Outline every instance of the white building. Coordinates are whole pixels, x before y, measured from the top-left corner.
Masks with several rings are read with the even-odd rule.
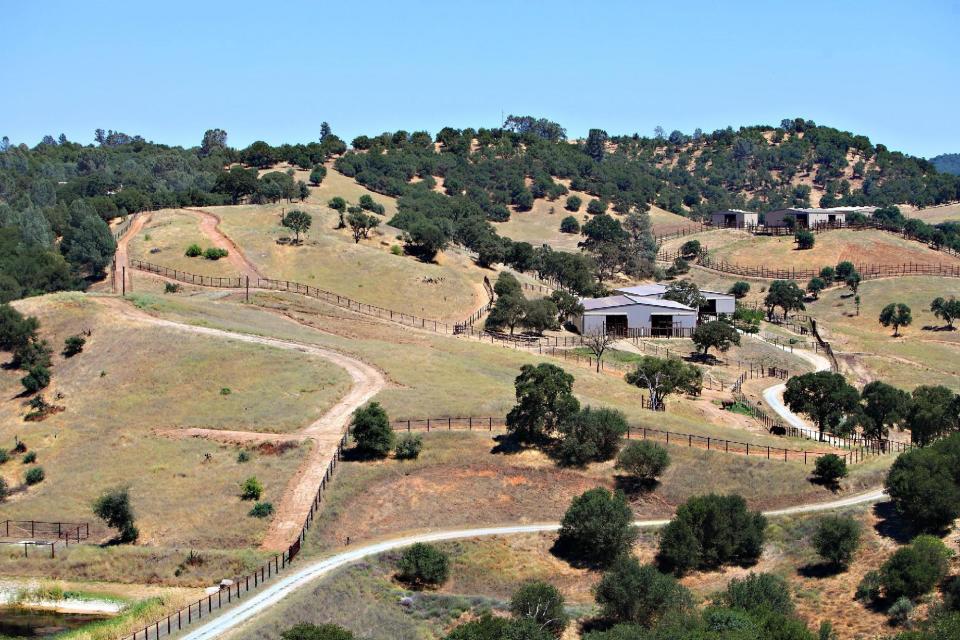
[[[872,215],[877,207],[863,206],[841,206],[828,208],[790,208],[774,210],[766,213],[764,223],[765,227],[782,227],[787,226],[786,218],[794,218],[796,228],[813,228],[819,226],[843,226],[846,221],[846,216],[853,213],[861,213],[867,216]]]
[[[758,226],[759,222],[759,214],[755,212],[750,212],[736,209],[716,211],[712,213],[712,225],[717,228],[749,228]]]
[[[735,312],[735,298],[731,295],[710,291],[701,291],[708,303],[699,310],[674,301],[662,299],[667,287],[659,284],[647,284],[618,289],[616,295],[599,298],[586,298],[581,300],[585,312],[572,320],[582,334],[604,332],[625,335],[677,337],[688,337],[696,326],[701,314],[717,315]]]

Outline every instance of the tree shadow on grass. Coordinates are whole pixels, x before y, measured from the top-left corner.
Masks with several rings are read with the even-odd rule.
[[[631,476],[623,475],[614,475],[614,481],[616,489],[622,491],[628,498],[632,499],[645,498],[654,492],[661,484],[659,480],[655,479],[642,479]]]
[[[602,571],[606,566],[604,563],[587,557],[582,553],[582,549],[573,548],[573,545],[569,545],[559,537],[548,551],[555,557],[562,560],[574,568],[592,571]]]
[[[540,442],[534,443],[522,441],[516,435],[509,433],[497,435],[493,438],[496,443],[491,449],[490,454],[502,454],[506,455],[522,453],[522,452],[533,449],[541,449],[549,454],[550,450],[550,442]]]
[[[820,579],[832,577],[843,573],[847,568],[830,562],[823,561],[823,562],[810,563],[797,568],[798,574],[806,578],[811,578]]]
[[[344,450],[343,451],[341,457],[342,461],[353,462],[365,462],[383,460],[387,458],[387,455],[378,455],[364,450],[355,446]]]
[[[922,330],[927,331],[941,332],[945,331],[949,332],[956,331],[956,327],[954,327],[943,325],[941,326],[927,325],[922,327]]]
[[[874,527],[878,535],[891,539],[901,544],[908,544],[917,533],[913,526],[898,513],[892,501],[887,501],[874,504],[873,511],[878,520]]]

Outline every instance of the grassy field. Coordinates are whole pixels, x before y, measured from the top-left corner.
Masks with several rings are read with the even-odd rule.
[[[374,640],[434,639],[442,637],[450,628],[486,611],[506,612],[511,594],[527,580],[544,580],[556,586],[564,595],[571,618],[584,621],[597,613],[590,588],[598,582],[600,572],[571,566],[550,552],[555,536],[547,533],[473,539],[439,544],[451,559],[451,578],[436,590],[412,592],[394,578],[399,551],[383,554],[337,572],[290,597],[258,619],[228,636],[232,640],[267,640],[296,622],[333,623],[347,627],[360,636]],[[863,525],[862,545],[848,571],[840,573],[822,572],[810,541],[819,514],[770,519],[766,549],[758,564],[751,568],[729,567],[713,572],[694,572],[682,580],[700,603],[707,603],[713,594],[724,589],[730,580],[756,570],[775,573],[788,579],[799,615],[815,630],[823,620],[831,620],[841,640],[875,637],[897,631],[887,624],[886,616],[857,603],[853,597],[858,582],[868,570],[876,569],[896,548],[895,542],[877,533],[878,516],[867,506],[846,511]],[[656,531],[643,531],[633,551],[644,562],[653,561],[657,542]],[[413,603],[409,608],[397,604],[402,597],[412,597]],[[575,623],[564,637],[578,637]]]
[[[901,213],[906,217],[919,219],[931,224],[949,221],[960,221],[960,203],[955,203],[951,204],[935,206],[919,209],[909,205],[900,205]]]
[[[816,234],[815,248],[808,250],[797,250],[792,236],[755,236],[744,231],[723,229],[696,236],[712,258],[746,266],[765,266],[772,269],[802,269],[836,265],[840,261],[848,260],[858,264],[883,264],[926,263],[960,264],[960,258],[928,248],[918,242],[907,240],[886,232],[871,230],[860,231],[848,230],[835,230]],[[671,251],[678,249],[686,239],[680,238],[664,243],[664,248]]]
[[[655,428],[741,440],[748,431],[753,442],[775,446],[794,446],[798,444],[767,434],[754,421],[721,410],[710,393],[698,398],[670,398],[667,413],[651,412],[640,408],[640,390],[613,377],[570,362],[469,340],[415,331],[293,295],[273,292],[251,295],[252,302],[278,313],[266,315],[254,308],[230,302],[236,296],[168,296],[152,295],[140,301],[149,312],[190,322],[316,343],[357,356],[383,370],[391,385],[376,396],[393,418],[428,417],[505,415],[514,402],[513,381],[524,363],[552,362],[565,367],[576,377],[575,392],[584,404],[610,406],[623,410],[633,423]],[[284,321],[281,314],[300,320],[319,331]]]
[[[436,263],[425,263],[408,256],[391,254],[391,247],[402,245],[396,238],[398,231],[384,228],[373,233],[370,239],[355,243],[348,229],[336,229],[338,215],[323,204],[278,204],[209,208],[222,218],[221,229],[242,248],[249,259],[264,273],[273,278],[294,280],[353,298],[363,302],[432,319],[454,322],[461,321],[487,300],[482,285],[484,276],[495,277],[495,272],[477,267],[469,257],[457,250],[450,250],[439,255]],[[308,211],[313,217],[313,226],[301,246],[277,245],[278,238],[291,236],[289,231],[279,225],[281,209],[290,210],[295,207]]]
[[[611,462],[592,464],[584,469],[560,468],[542,452],[531,450],[513,453],[498,453],[498,441],[488,433],[442,432],[424,434],[425,449],[417,461],[386,460],[343,463],[317,523],[308,534],[307,553],[324,553],[340,548],[348,535],[354,543],[438,528],[559,521],[573,497],[596,486],[618,488],[622,482]],[[832,498],[834,493],[807,480],[813,467],[687,448],[685,444],[667,447],[673,462],[654,491],[630,494],[637,518],[669,517],[676,506],[691,496],[707,491],[742,494],[754,508],[767,509]],[[878,459],[855,468],[844,486],[852,492],[879,485],[889,459]]]
[[[188,272],[216,277],[227,277],[239,275],[226,259],[208,260],[202,257],[187,257],[184,252],[189,245],[196,244],[205,249],[212,245],[208,238],[201,232],[196,215],[180,210],[164,210],[147,214],[151,217],[140,233],[129,240],[129,257],[175,269]]]
[[[66,409],[40,423],[24,423],[18,371],[6,370],[0,378],[5,401],[0,404],[0,440],[12,447],[16,436],[25,442],[47,474],[44,482],[14,494],[3,508],[9,518],[91,522],[91,502],[105,489],[126,485],[130,490],[143,543],[159,547],[234,548],[257,545],[270,520],[247,517],[251,504],[238,499],[240,481],[255,474],[265,484],[265,500],[276,500],[306,451],[305,444],[281,453],[251,452],[251,461],[240,465],[237,448],[195,439],[175,440],[157,435],[155,430],[190,426],[275,431],[285,431],[304,426],[330,406],[349,385],[346,374],[327,362],[293,352],[190,334],[121,318],[93,298],[79,294],[59,294],[17,302],[21,311],[39,316],[42,336],[58,351],[65,337],[89,329],[91,334],[82,353],[69,359],[54,355],[53,382],[45,392],[48,400]],[[0,472],[12,487],[20,486],[27,466],[16,456],[0,467]]]
[[[835,289],[824,293],[819,301],[809,305],[809,309],[820,321],[835,349],[845,355],[844,360],[850,374],[861,383],[874,379],[880,379],[910,389],[919,384],[945,384],[955,389],[960,383],[960,332],[940,330],[943,324],[929,310],[930,302],[937,296],[960,296],[960,280],[949,278],[912,277],[901,279],[887,279],[864,282],[860,289],[861,305],[860,315],[856,316],[854,303],[847,290]],[[901,329],[902,337],[892,338],[892,329],[883,327],[878,321],[880,310],[890,302],[904,302],[912,309],[913,325]]]

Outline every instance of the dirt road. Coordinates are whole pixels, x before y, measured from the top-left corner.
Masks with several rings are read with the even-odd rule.
[[[199,217],[199,229],[216,247],[228,250],[227,259],[238,272],[248,277],[253,281],[264,277],[257,268],[234,242],[219,229],[220,219],[217,215],[202,209],[187,208],[182,209]]]
[[[135,309],[120,299],[106,298],[101,300],[123,315],[138,321],[181,331],[297,351],[322,358],[344,369],[352,379],[352,387],[337,403],[313,423],[292,434],[277,435],[252,432],[197,429],[184,430],[184,435],[207,438],[232,443],[260,442],[299,439],[309,439],[312,443],[310,453],[288,482],[280,501],[275,515],[261,545],[265,549],[278,551],[287,549],[299,534],[321,481],[343,435],[352,412],[370,399],[386,385],[383,375],[375,368],[361,361],[341,353],[309,344],[186,324],[154,317]]]
[[[402,537],[358,547],[321,560],[313,561],[265,588],[258,593],[204,625],[186,634],[183,640],[210,640],[223,637],[230,631],[279,602],[285,597],[340,568],[357,562],[367,557],[406,547],[418,542],[432,543],[460,539],[557,531],[560,523],[545,523],[541,524],[438,531]],[[884,495],[882,491],[876,490],[871,492],[829,502],[805,504],[766,513],[770,517],[830,510],[879,501]],[[634,522],[636,526],[646,528],[663,527],[668,520],[642,520]]]

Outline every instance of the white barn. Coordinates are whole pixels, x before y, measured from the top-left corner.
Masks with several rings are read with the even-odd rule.
[[[707,302],[702,308],[696,309],[674,301],[662,299],[668,288],[664,285],[654,283],[621,288],[617,290],[615,295],[599,298],[587,298],[580,300],[584,307],[584,313],[573,320],[581,334],[603,332],[627,335],[677,337],[687,337],[697,325],[700,315],[716,315],[733,314],[735,310],[735,298],[731,295],[714,291],[700,290]]]
[[[755,212],[751,212],[735,209],[716,211],[712,213],[712,225],[717,228],[751,228],[759,225],[759,214]]]

